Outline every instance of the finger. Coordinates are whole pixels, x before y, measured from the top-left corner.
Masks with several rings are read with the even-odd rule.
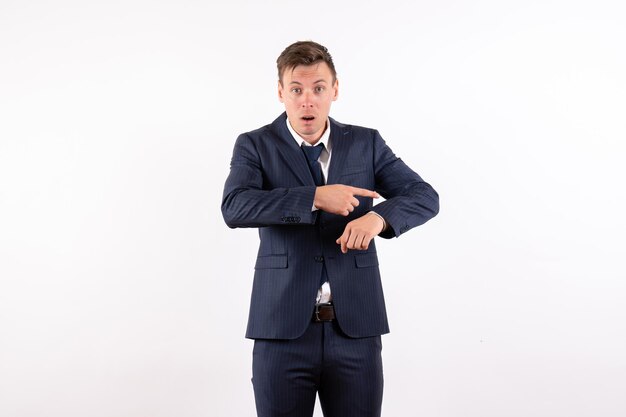
[[[370,247],[370,242],[372,239],[372,238],[367,236],[363,236],[363,242],[361,242],[361,250],[365,250]]]
[[[347,208],[347,211],[350,212],[354,211],[354,206],[350,204]]]
[[[342,253],[346,253],[347,252],[346,243],[349,236],[350,232],[348,227],[347,226],[343,233],[336,241],[337,244],[341,245],[341,249]]]
[[[350,202],[353,207],[355,207],[359,206],[360,203],[359,200],[353,197],[352,197]]]
[[[356,243],[359,236],[357,233],[353,232],[351,232],[346,245],[348,249],[357,249],[359,248]]]
[[[362,250],[367,249],[367,236],[368,235],[364,234],[360,236],[359,237],[356,242],[357,244],[358,242],[358,248]]]
[[[341,243],[341,241],[347,233],[347,229],[336,239],[336,243],[339,244]]]
[[[353,195],[365,196],[366,197],[378,198],[381,196],[375,191],[356,187],[352,187],[352,191]]]
[[[362,236],[363,235],[354,233],[351,237],[353,237],[353,239],[351,239],[352,243],[351,246],[349,243],[348,247],[352,249],[361,250]]]

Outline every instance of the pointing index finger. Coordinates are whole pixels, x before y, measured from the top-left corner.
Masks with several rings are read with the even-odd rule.
[[[352,187],[352,189],[353,195],[357,195],[367,197],[378,198],[381,196],[375,191],[356,187]]]

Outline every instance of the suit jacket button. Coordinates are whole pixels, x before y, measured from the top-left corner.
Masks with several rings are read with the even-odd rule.
[[[320,263],[324,261],[324,257],[322,256],[315,256],[314,258],[315,262],[316,262]]]

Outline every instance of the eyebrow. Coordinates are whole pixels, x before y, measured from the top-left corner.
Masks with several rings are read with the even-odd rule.
[[[323,79],[320,79],[316,81],[312,84],[323,83],[321,82],[326,83],[327,81]],[[291,80],[290,85],[293,84],[301,85],[303,84],[297,81],[292,81]]]

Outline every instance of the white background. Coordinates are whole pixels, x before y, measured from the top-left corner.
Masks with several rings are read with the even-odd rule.
[[[436,188],[441,198],[440,216],[396,240],[377,241],[392,333],[383,337],[385,374],[384,416],[442,417],[623,417],[626,413],[626,282],[625,254],[626,9],[622,1],[381,1],[255,2],[165,1],[49,2],[0,0],[0,416],[5,417],[154,417],[255,416],[251,377],[251,342],[244,337],[257,241],[256,229],[228,230],[220,215],[221,193],[236,135],[271,122],[283,110],[276,97],[275,58],[295,40],[313,39],[327,46],[334,57],[340,81],[340,97],[330,113],[337,121],[377,128],[394,151]]]

